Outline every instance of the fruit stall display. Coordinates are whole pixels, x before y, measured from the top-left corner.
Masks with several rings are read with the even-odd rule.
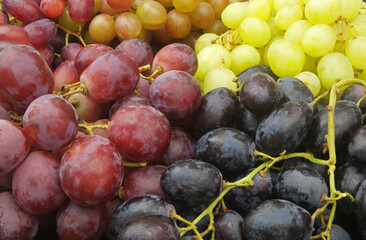
[[[289,239],[294,240],[324,239],[333,240],[366,239],[366,129],[364,122],[366,111],[366,3],[361,0],[94,0],[1,0],[0,25],[0,239],[121,240],[174,240],[178,239],[255,240]]]

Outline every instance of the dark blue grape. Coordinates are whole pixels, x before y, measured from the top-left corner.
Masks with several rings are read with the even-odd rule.
[[[283,104],[275,110],[261,122],[257,129],[255,141],[257,149],[270,155],[277,156],[285,150],[289,153],[295,150],[306,138],[311,125],[313,111],[309,104],[301,100],[294,101],[291,101]]]
[[[306,159],[298,157],[299,158],[294,158],[288,159],[284,161],[282,166],[283,168],[283,170],[287,170],[295,168],[304,168],[313,170],[320,174],[327,182],[329,176],[328,175],[328,166],[322,165],[317,164],[310,161]]]
[[[289,101],[298,100],[302,100],[308,103],[311,103],[314,99],[314,97],[310,89],[303,82],[296,78],[280,78],[277,82],[277,84],[280,90],[280,103],[284,103]]]
[[[160,181],[161,187],[165,194],[175,202],[192,206],[196,206],[198,205],[212,202],[221,193],[222,187],[222,174],[215,166],[209,163],[197,160],[188,159],[186,160],[182,160],[168,166],[166,170],[162,173]]]
[[[208,162],[216,166],[221,171],[224,176],[229,176],[236,175],[249,169],[255,165],[255,158],[252,153],[255,149],[255,144],[251,137],[244,133],[236,129],[230,128],[218,128],[207,133],[198,140],[195,145],[195,154],[197,159]]]
[[[236,125],[237,129],[238,129],[253,137],[254,139],[256,131],[259,125],[266,116],[267,115],[256,115],[245,108],[243,104],[240,103],[240,104],[237,111],[236,118]]]
[[[244,240],[243,229],[244,220],[241,215],[234,211],[229,209],[230,210],[223,211],[215,215],[215,240]]]
[[[358,165],[362,166],[366,166],[366,126],[363,126],[354,133],[348,145],[348,152],[352,162],[353,162]]]
[[[349,100],[355,103],[357,103],[364,95],[364,86],[355,84],[351,84],[348,88],[341,93],[339,97],[339,100]],[[366,113],[366,99],[362,100],[359,106],[363,114]]]
[[[366,229],[366,190],[365,192],[366,186],[366,178],[361,184],[357,191],[355,199],[355,213],[358,224],[365,232]]]
[[[269,75],[276,81],[278,80],[278,76],[273,73],[271,69],[268,65],[264,65],[260,64],[261,65],[256,65],[249,68],[245,70],[238,75],[238,81],[239,81],[241,85],[249,75],[256,73],[265,73]]]
[[[303,208],[293,203],[286,200],[272,199],[262,203],[252,210],[244,219],[244,235],[246,239],[255,240],[273,240],[277,239],[298,240],[309,240],[313,231],[313,225],[310,213]]]

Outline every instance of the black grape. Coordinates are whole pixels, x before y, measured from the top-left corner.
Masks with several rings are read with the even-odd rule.
[[[256,115],[247,109],[246,109],[242,103],[240,103],[237,111],[236,118],[236,125],[237,129],[238,129],[253,137],[254,138],[255,137],[255,133],[259,125],[266,116],[267,115]]]
[[[354,133],[348,145],[348,152],[351,159],[354,163],[359,165],[362,166],[366,166],[366,126],[363,126]]]
[[[277,82],[277,84],[280,90],[280,103],[283,103],[294,100],[302,100],[306,102],[311,103],[314,99],[314,97],[311,91],[303,82],[296,78],[280,78]]]
[[[243,228],[244,220],[241,215],[234,211],[229,209],[230,210],[223,211],[216,214],[214,219],[215,225],[215,239],[218,240],[244,240],[243,232]]]
[[[364,86],[355,84],[351,84],[348,88],[341,93],[339,97],[339,100],[349,100],[355,103],[357,103],[364,95]],[[363,114],[366,113],[366,99],[362,100],[359,106]]]
[[[283,170],[287,170],[295,168],[304,168],[313,170],[320,174],[327,182],[328,178],[328,166],[322,165],[317,164],[310,161],[306,159],[298,157],[299,158],[294,158],[288,159],[284,161],[282,166],[283,168]]]
[[[366,190],[365,192],[366,186],[366,180],[364,180],[360,186],[356,194],[355,202],[356,212],[355,211],[357,221],[359,226],[360,226],[363,231],[366,231]]]
[[[278,76],[274,74],[268,65],[264,65],[260,64],[261,65],[256,65],[249,68],[245,70],[238,75],[238,81],[239,81],[241,85],[247,77],[252,74],[257,73],[265,73],[269,75],[277,82]]]

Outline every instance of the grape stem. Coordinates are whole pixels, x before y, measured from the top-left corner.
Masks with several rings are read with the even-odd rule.
[[[79,129],[84,133],[87,135],[94,135],[93,130],[94,129],[99,129],[108,130],[109,124],[109,123],[104,125],[102,124],[96,124],[88,123],[83,120],[81,124],[79,124]]]
[[[161,75],[159,74],[163,73],[163,68],[161,66],[157,66],[153,73],[148,77],[145,76],[140,73],[140,77],[147,80],[151,82],[153,82],[155,77],[158,75]]]
[[[22,127],[23,123],[23,116],[17,114],[16,112],[12,111],[8,111],[8,113],[10,117],[11,122],[12,122],[18,126]]]
[[[76,82],[76,83],[65,85],[62,86],[60,91],[58,92],[54,92],[54,94],[56,94],[62,97],[67,100],[74,94],[79,93],[86,95],[89,93],[85,84],[81,82]]]
[[[78,33],[74,33],[74,32],[66,28],[59,24],[56,24],[57,27],[64,31],[66,35],[65,36],[65,45],[68,45],[69,41],[69,36],[72,35],[78,38],[85,48],[86,44],[81,34],[81,25],[79,25],[79,29]]]

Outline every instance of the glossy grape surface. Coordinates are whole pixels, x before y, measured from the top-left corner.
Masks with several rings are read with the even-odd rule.
[[[244,240],[243,231],[244,220],[242,216],[236,212],[232,210],[227,210],[219,213],[215,215],[215,239],[220,240]]]

